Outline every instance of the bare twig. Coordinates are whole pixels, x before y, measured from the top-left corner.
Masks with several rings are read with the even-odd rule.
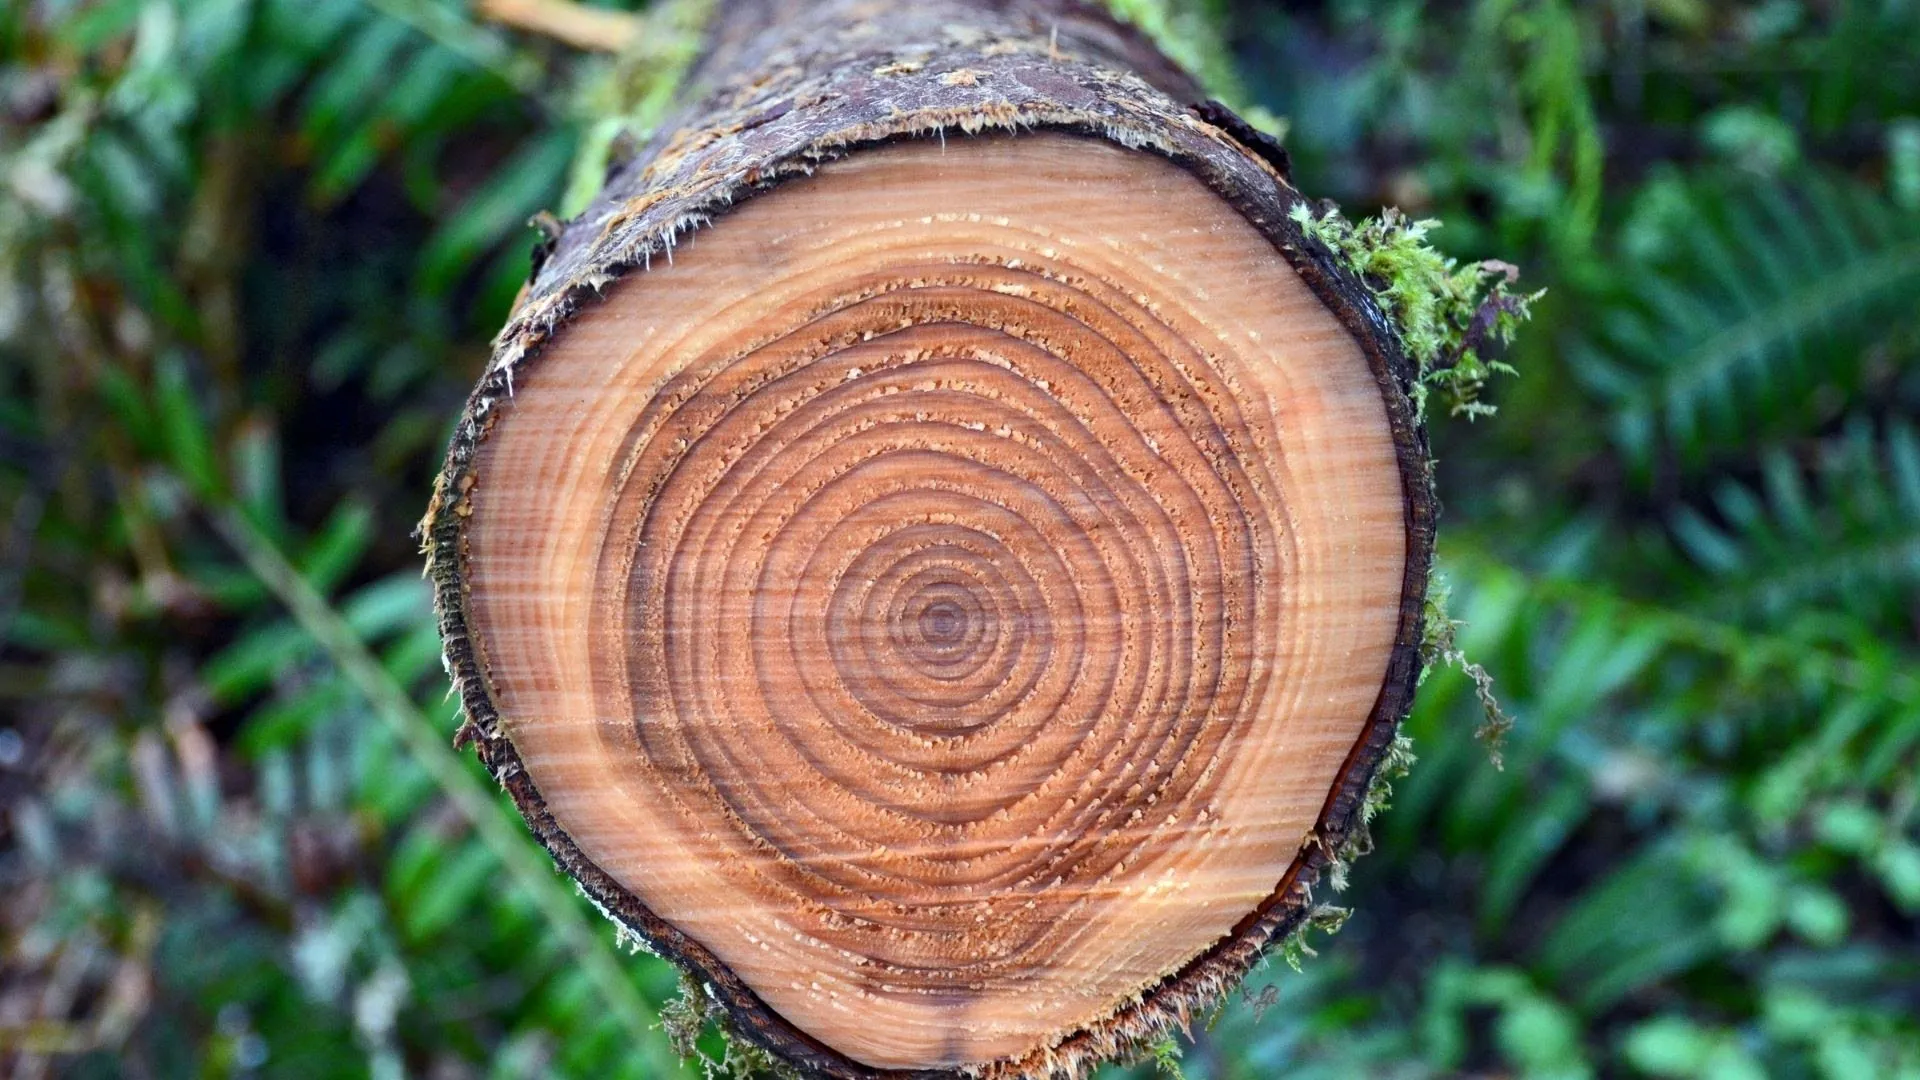
[[[481,17],[515,29],[548,37],[577,49],[589,51],[623,52],[639,38],[643,22],[641,17],[628,13],[590,7],[570,0],[478,0],[475,10]]]

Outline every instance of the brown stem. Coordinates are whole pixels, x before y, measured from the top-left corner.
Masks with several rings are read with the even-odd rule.
[[[632,14],[587,6],[570,0],[479,0],[475,11],[480,17],[523,31],[548,37],[574,48],[589,51],[619,52],[625,50],[640,36],[644,19]]]

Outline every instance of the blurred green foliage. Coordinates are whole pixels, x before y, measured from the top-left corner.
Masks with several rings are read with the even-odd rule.
[[[1199,1077],[1454,1076],[1920,1077],[1920,6],[1908,0],[1605,0],[1140,3],[1124,9],[1192,46],[1239,99],[1282,119],[1301,186],[1362,216],[1390,203],[1445,224],[1435,238],[1450,255],[1517,262],[1544,296],[1508,358],[1523,374],[1493,387],[1498,416],[1438,424],[1445,568],[1462,645],[1494,673],[1518,722],[1496,771],[1472,737],[1480,713],[1465,677],[1436,672],[1408,729],[1418,754],[1346,896],[1355,914],[1302,968],[1260,971],[1184,1053],[1135,1067]],[[678,52],[589,58],[485,24],[454,0],[17,0],[0,15],[0,1057],[14,1075],[660,1076],[674,1071],[655,1012],[674,992],[672,971],[619,949],[610,929],[546,867],[477,765],[447,748],[454,723],[410,532],[449,427],[527,266],[529,214],[579,205],[620,125],[658,116],[660,66]]]

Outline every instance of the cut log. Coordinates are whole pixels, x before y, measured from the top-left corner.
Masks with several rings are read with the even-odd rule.
[[[824,3],[724,8],[685,119],[612,179],[596,207],[565,228],[514,315],[455,436],[427,532],[448,658],[480,752],[556,859],[615,920],[690,972],[737,1033],[803,1069],[840,1077],[1072,1073],[1187,1021],[1305,915],[1314,881],[1343,842],[1413,692],[1431,543],[1432,493],[1400,348],[1363,287],[1287,219],[1298,202],[1275,148],[1207,101],[1143,42],[1096,12],[1060,3]]]

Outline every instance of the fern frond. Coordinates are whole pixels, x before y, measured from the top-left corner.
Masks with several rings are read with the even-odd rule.
[[[1627,283],[1632,303],[1600,321],[1598,337],[1576,369],[1611,408],[1615,441],[1626,457],[1643,468],[1664,451],[1695,465],[1716,453],[1815,425],[1862,381],[1880,343],[1894,340],[1893,330],[1914,316],[1913,296],[1920,295],[1920,215],[1900,210],[1853,182],[1808,175],[1791,186],[1747,183],[1728,190],[1705,184],[1686,190],[1689,213],[1680,218],[1677,256],[1642,280]]]
[[[1695,566],[1708,572],[1699,592],[1708,608],[1733,617],[1783,619],[1795,612],[1843,610],[1874,623],[1898,614],[1920,596],[1920,434],[1911,423],[1895,421],[1880,436],[1860,422],[1828,445],[1810,473],[1780,449],[1767,454],[1759,488],[1729,480],[1714,491],[1712,515],[1689,506],[1676,513],[1671,526],[1673,540]]]

